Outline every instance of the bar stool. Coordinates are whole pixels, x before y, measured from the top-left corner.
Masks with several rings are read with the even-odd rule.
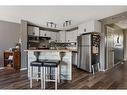
[[[42,85],[43,77],[43,69],[42,65],[43,67],[43,62],[47,60],[42,60],[44,59],[40,60],[39,58],[40,52],[34,52],[34,54],[36,58],[36,60],[31,62],[30,65],[30,88],[32,88],[32,81],[33,79],[37,79],[37,82],[40,78],[41,82],[41,87],[43,90],[43,83]],[[34,70],[34,69],[32,68],[37,67],[38,71],[36,76],[33,76]]]
[[[51,82],[49,81],[55,82],[55,89],[57,89],[57,81],[59,84],[60,80],[60,75],[59,70],[60,60],[48,60],[44,62],[43,65],[43,75],[44,73],[43,78],[44,78],[43,83],[44,81],[43,85],[44,87],[43,88],[45,89],[45,83],[47,82]],[[55,79],[50,79],[52,78],[48,79],[47,79],[46,75],[47,77],[46,73],[46,69],[49,67],[50,68],[55,68]]]

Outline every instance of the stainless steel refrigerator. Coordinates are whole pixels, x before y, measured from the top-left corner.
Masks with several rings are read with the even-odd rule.
[[[98,63],[99,63],[99,59],[100,53],[99,55],[100,51],[99,53],[100,45],[100,37],[98,33],[86,33],[88,34],[84,34],[80,35],[77,39],[78,39],[78,51],[77,62],[78,60],[77,64],[78,62],[77,67],[79,68],[89,72],[92,72],[92,65],[94,65]]]

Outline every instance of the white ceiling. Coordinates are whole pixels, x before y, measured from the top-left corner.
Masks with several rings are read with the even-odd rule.
[[[95,19],[97,20],[102,19],[106,17],[107,17],[127,11],[127,6],[0,6],[0,20],[2,20],[14,22],[20,23],[21,18],[22,19],[27,20],[36,24],[41,25],[46,25],[46,22],[51,21],[55,23],[60,27],[61,27],[64,21],[67,20],[72,20],[72,24],[75,25],[83,22],[84,21]]]

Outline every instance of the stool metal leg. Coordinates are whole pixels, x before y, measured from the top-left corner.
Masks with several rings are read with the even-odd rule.
[[[100,63],[97,64],[98,68],[98,71],[100,71]]]
[[[94,66],[92,64],[92,70],[93,76],[95,74],[94,70]]]
[[[57,76],[58,78],[57,66],[55,69],[55,88],[57,91]]]
[[[52,79],[52,71],[51,67],[49,67],[50,71],[49,69],[50,75],[49,74],[50,77],[48,78]]]
[[[37,67],[37,81],[39,81],[38,76],[39,78],[39,67]]]
[[[60,83],[60,67],[58,65],[57,69],[58,69],[57,73],[58,79],[58,83]]]
[[[45,68],[47,67],[44,67],[43,70],[43,87],[45,90],[45,85],[46,79],[46,75]]]
[[[33,67],[30,66],[30,88],[32,88],[32,83],[33,71]]]
[[[44,76],[43,71],[43,67],[41,67],[41,75],[40,73],[41,81],[41,89],[45,88],[44,87],[43,82],[44,84],[43,74]]]
[[[46,67],[45,70],[45,77],[47,81],[48,78],[48,67]]]

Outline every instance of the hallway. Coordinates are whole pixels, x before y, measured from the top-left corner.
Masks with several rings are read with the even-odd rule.
[[[96,74],[93,76],[92,74],[88,74],[88,73],[78,69],[75,67],[73,67],[73,77],[72,81],[63,81],[59,84],[58,85],[58,89],[127,89],[127,62],[124,64],[120,64],[116,66],[112,69],[109,70],[105,72],[101,72]],[[29,81],[27,77],[27,71],[20,71],[22,72],[15,71],[11,69],[3,69],[5,70],[0,70],[0,89],[30,89],[29,86]],[[40,83],[37,83],[35,80],[34,82],[33,89],[37,89],[40,88]],[[53,83],[49,83],[47,87],[49,88],[47,89],[53,89]]]

